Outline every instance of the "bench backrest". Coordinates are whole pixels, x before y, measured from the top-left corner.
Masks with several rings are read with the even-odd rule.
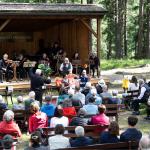
[[[127,94],[126,98],[131,98],[138,97],[138,96],[140,92],[139,90],[135,90],[131,91],[127,91],[128,95]]]
[[[115,143],[101,144],[97,144],[86,146],[80,147],[76,147],[61,149],[59,150],[137,150],[138,146],[138,142],[134,141],[131,141],[127,142],[123,142]]]

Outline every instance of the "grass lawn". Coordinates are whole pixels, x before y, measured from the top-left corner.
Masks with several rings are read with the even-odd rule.
[[[150,64],[150,59],[143,59],[139,60],[131,59],[120,59],[120,60],[118,59],[104,60],[102,58],[101,62],[101,66],[102,70],[106,70],[120,68],[134,67],[143,65],[148,64]]]

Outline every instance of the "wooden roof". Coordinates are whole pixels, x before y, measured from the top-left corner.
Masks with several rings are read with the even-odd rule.
[[[0,15],[1,19],[2,17],[21,16],[42,16],[65,16],[66,18],[70,16],[85,16],[90,18],[93,17],[98,17],[103,16],[106,12],[106,10],[99,5],[92,5],[74,4],[54,4],[40,3],[36,4],[26,3],[0,3]]]

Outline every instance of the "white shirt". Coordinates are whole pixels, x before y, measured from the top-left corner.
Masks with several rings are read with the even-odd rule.
[[[142,86],[140,94],[138,98],[138,99],[142,99],[144,95],[145,91],[146,93],[146,89],[147,88],[143,87]]]
[[[69,121],[67,117],[63,116],[61,118],[55,117],[53,117],[51,118],[50,127],[54,127],[58,124],[62,124],[65,128],[66,127],[69,125]]]
[[[56,136],[49,137],[48,141],[50,149],[51,150],[53,150],[61,148],[66,148],[70,147],[70,143],[68,138],[63,136],[64,135],[54,135]]]
[[[139,90],[139,85],[138,83],[136,87],[135,83],[129,83],[128,91],[129,90],[130,91]]]

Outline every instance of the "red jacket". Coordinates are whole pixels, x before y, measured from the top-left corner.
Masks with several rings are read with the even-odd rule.
[[[7,122],[5,121],[1,121],[3,122],[0,122],[0,133],[9,134],[11,135],[13,133],[18,133],[18,137],[22,137],[20,136],[22,135],[19,127],[14,121]]]
[[[34,114],[29,117],[29,132],[31,133],[35,131],[36,129],[46,127],[48,126],[48,119],[46,114],[42,112],[38,112]]]

